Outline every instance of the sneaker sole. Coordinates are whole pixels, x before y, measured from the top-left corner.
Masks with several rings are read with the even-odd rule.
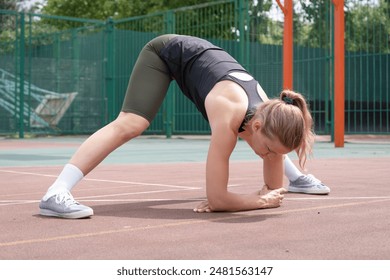
[[[325,190],[316,189],[306,188],[308,189],[302,188],[289,187],[288,190],[288,192],[296,193],[313,194],[322,195],[326,195],[330,193],[330,191],[325,189]]]
[[[40,214],[44,216],[56,217],[70,219],[78,219],[85,218],[89,217],[93,215],[93,210],[91,209],[87,209],[87,210],[70,213],[60,213],[56,212],[46,209],[40,209]]]

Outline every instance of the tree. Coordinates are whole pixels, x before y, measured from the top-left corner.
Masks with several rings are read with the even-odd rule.
[[[278,25],[267,16],[267,12],[271,10],[273,0],[259,0],[257,1],[250,1],[250,41],[259,41],[265,43],[270,43],[274,42],[272,32]]]
[[[357,50],[389,52],[389,39],[388,34],[390,34],[390,0],[380,0],[378,5],[371,1],[345,0],[345,11],[346,31],[345,35],[346,41],[346,50],[355,51]],[[299,0],[302,8],[299,21],[294,22],[297,31],[296,33],[299,44],[314,47],[326,48],[330,46],[331,41],[332,23],[331,13],[332,5],[330,0],[323,0],[313,1]]]
[[[23,5],[25,1],[21,0],[17,1],[13,0],[0,0],[0,10],[24,12],[32,12],[36,11],[39,7],[36,5],[34,5],[30,7]],[[16,25],[16,20],[15,16],[10,16],[6,14],[1,14],[0,17],[0,39],[4,39],[8,37],[14,30]],[[7,36],[3,34],[7,32]]]
[[[7,42],[9,37],[15,37],[13,36],[12,36],[14,32],[16,24],[16,19],[14,15],[4,14],[0,14],[0,40],[3,42]],[[17,9],[17,3],[16,1],[6,0],[0,0],[0,10],[16,11]]]
[[[115,19],[120,19],[146,15],[159,12],[166,10],[175,9],[180,7],[209,2],[209,0],[151,0],[147,1],[143,0],[134,0],[130,1],[126,0],[47,0],[46,6],[42,10],[43,14],[58,16],[65,16],[77,18],[93,19],[105,21],[110,18]],[[82,23],[70,22],[56,22],[53,20],[45,20],[48,24],[53,25],[60,29],[67,29],[82,26]],[[141,26],[146,30],[148,30],[148,25],[153,23],[149,23]],[[155,22],[152,24],[161,24],[160,22]]]
[[[324,48],[329,47],[331,27],[330,22],[330,10],[332,4],[330,0],[324,0],[310,1],[300,0],[299,2],[301,6],[302,11],[299,13],[300,17],[300,23],[293,22],[299,26],[297,30],[298,42],[309,47],[319,47]]]
[[[111,17],[117,19],[139,16],[166,10],[208,2],[210,0],[151,0],[147,1],[143,0],[134,0],[130,1],[126,0],[66,0],[47,0],[47,3],[43,9],[43,13],[51,15],[64,16],[93,19],[106,20]]]
[[[8,0],[0,0],[0,10],[16,10],[17,6],[17,2],[16,1]]]
[[[14,25],[14,21],[12,17],[2,14],[0,14],[0,32],[3,32],[13,27]],[[17,9],[17,3],[16,1],[6,0],[0,0],[0,10],[5,10],[16,11]]]
[[[389,35],[390,33],[390,0],[381,0],[378,6],[361,4],[357,3],[354,5],[349,7],[346,13],[346,49],[350,51],[384,52],[389,53],[390,39]]]
[[[38,8],[39,10],[40,4],[38,3],[33,4],[35,5],[30,6],[26,5],[26,1],[22,0],[0,0],[0,10],[9,10],[18,11],[31,12],[35,12]]]

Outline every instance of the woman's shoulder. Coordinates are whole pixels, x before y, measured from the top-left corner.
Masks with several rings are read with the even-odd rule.
[[[226,80],[217,83],[206,97],[205,104],[207,114],[211,126],[213,126],[213,122],[220,124],[224,123],[226,125],[231,127],[234,131],[238,131],[245,117],[248,105],[248,98],[244,90],[237,84],[231,81]]]

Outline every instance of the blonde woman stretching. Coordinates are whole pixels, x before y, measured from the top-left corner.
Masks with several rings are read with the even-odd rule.
[[[113,151],[121,145],[138,136],[148,128],[163,101],[171,81],[175,80],[184,94],[191,100],[209,123],[211,128],[211,137],[206,166],[206,188],[207,200],[194,208],[195,212],[234,211],[279,207],[287,190],[283,187],[283,179],[284,171],[290,182],[289,191],[317,194],[328,194],[330,189],[313,176],[302,174],[285,154],[294,151],[298,153],[300,166],[304,165],[313,141],[312,126],[312,119],[304,99],[301,95],[292,91],[283,91],[278,99],[269,100],[259,84],[238,62],[222,49],[205,40],[194,37],[171,34],[157,37],[145,45],[139,56],[131,76],[121,112],[116,119],[89,137],[80,147],[41,200],[40,211],[42,215],[66,218],[82,218],[92,216],[94,210],[75,201],[70,192],[73,187]],[[228,191],[229,159],[239,137],[246,141],[252,149],[264,162],[264,186],[260,191],[250,194],[236,194]]]

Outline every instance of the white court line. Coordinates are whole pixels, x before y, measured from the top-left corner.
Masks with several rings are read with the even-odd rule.
[[[290,198],[284,198],[284,200],[355,200],[374,199],[389,199],[390,197],[390,196],[365,196],[361,197],[308,197]]]
[[[201,198],[195,199],[158,199],[160,198],[152,199],[147,199],[142,198],[138,199],[101,199],[97,200],[91,199],[85,199],[81,201],[88,202],[151,202],[170,201],[184,201],[182,200],[191,201],[204,201],[204,199],[199,199]]]
[[[148,199],[142,198],[136,199],[138,198],[134,198],[132,199],[78,199],[78,201],[89,202],[120,202],[150,202],[171,201],[181,201],[185,200],[192,201],[202,201],[205,199],[157,199],[159,198],[153,199]],[[9,201],[0,201],[0,207],[3,206],[8,206],[32,204],[35,204],[40,202],[40,200],[25,200],[21,201],[15,200]]]
[[[23,205],[35,203],[39,203],[41,201],[39,200],[0,200],[0,207],[4,206],[19,205]]]
[[[121,199],[123,198],[115,199],[104,199],[105,197],[109,197],[125,195],[136,195],[140,193],[121,193],[119,194],[106,195],[94,196],[90,196],[77,198],[78,201],[91,202],[141,202],[146,201],[144,202],[155,201],[176,201],[174,200],[180,201],[184,199],[164,199],[154,198],[156,199],[137,198]],[[390,196],[374,196],[370,197],[339,197],[317,198],[313,197],[303,198],[285,198],[284,200],[290,201],[309,200],[326,200],[330,201],[343,200],[367,200],[386,199],[390,199]],[[37,203],[41,200],[0,200],[0,206],[19,205]],[[143,192],[143,194],[163,192],[173,192],[177,190],[167,190],[165,191],[159,191]],[[198,201],[203,201],[204,199],[193,198],[195,199],[187,199],[185,200]],[[95,199],[97,198],[103,198],[103,199]]]
[[[155,186],[159,186],[173,188],[186,189],[190,190],[195,189],[200,189],[197,187],[193,187],[174,185],[163,184],[149,183],[140,182],[122,181],[111,180],[99,179],[85,178],[83,179],[88,181],[105,182],[112,183],[129,184],[140,185]]]
[[[172,188],[186,189],[190,189],[190,190],[194,189],[198,189],[199,188],[185,186],[173,185],[163,184],[149,183],[139,182],[125,181],[111,180],[99,179],[87,178],[83,178],[83,180],[88,181],[103,182],[112,183],[127,184],[136,185],[157,186]],[[0,168],[0,172],[11,173],[16,174],[31,175],[35,176],[52,177],[56,178],[58,176],[56,175],[52,175],[37,173],[8,170],[1,170]]]
[[[142,192],[131,192],[125,193],[109,194],[92,196],[76,197],[77,201],[84,201],[97,202],[102,201],[100,202],[111,201],[127,201],[127,199],[114,199],[110,200],[104,199],[95,199],[98,198],[103,198],[120,196],[133,195],[145,194],[160,193],[172,192],[181,191],[188,191],[196,189],[194,188],[192,189],[187,189],[175,190],[177,189],[165,190],[150,191]],[[2,206],[19,205],[37,203],[41,201],[39,200],[0,200],[0,207]],[[160,199],[135,199],[133,200],[141,201],[145,200],[146,201],[156,200],[156,201]],[[173,200],[171,199],[166,199],[169,200]],[[130,201],[132,200],[131,198]]]
[[[121,193],[113,194],[98,195],[94,196],[82,197],[78,197],[77,200],[83,200],[93,198],[97,198],[104,197],[102,198],[111,197],[122,196],[131,195],[148,194],[157,193],[174,192],[179,190],[157,190],[155,191],[136,192]],[[193,188],[191,189],[185,189],[179,191],[191,190],[195,190],[197,188]]]

